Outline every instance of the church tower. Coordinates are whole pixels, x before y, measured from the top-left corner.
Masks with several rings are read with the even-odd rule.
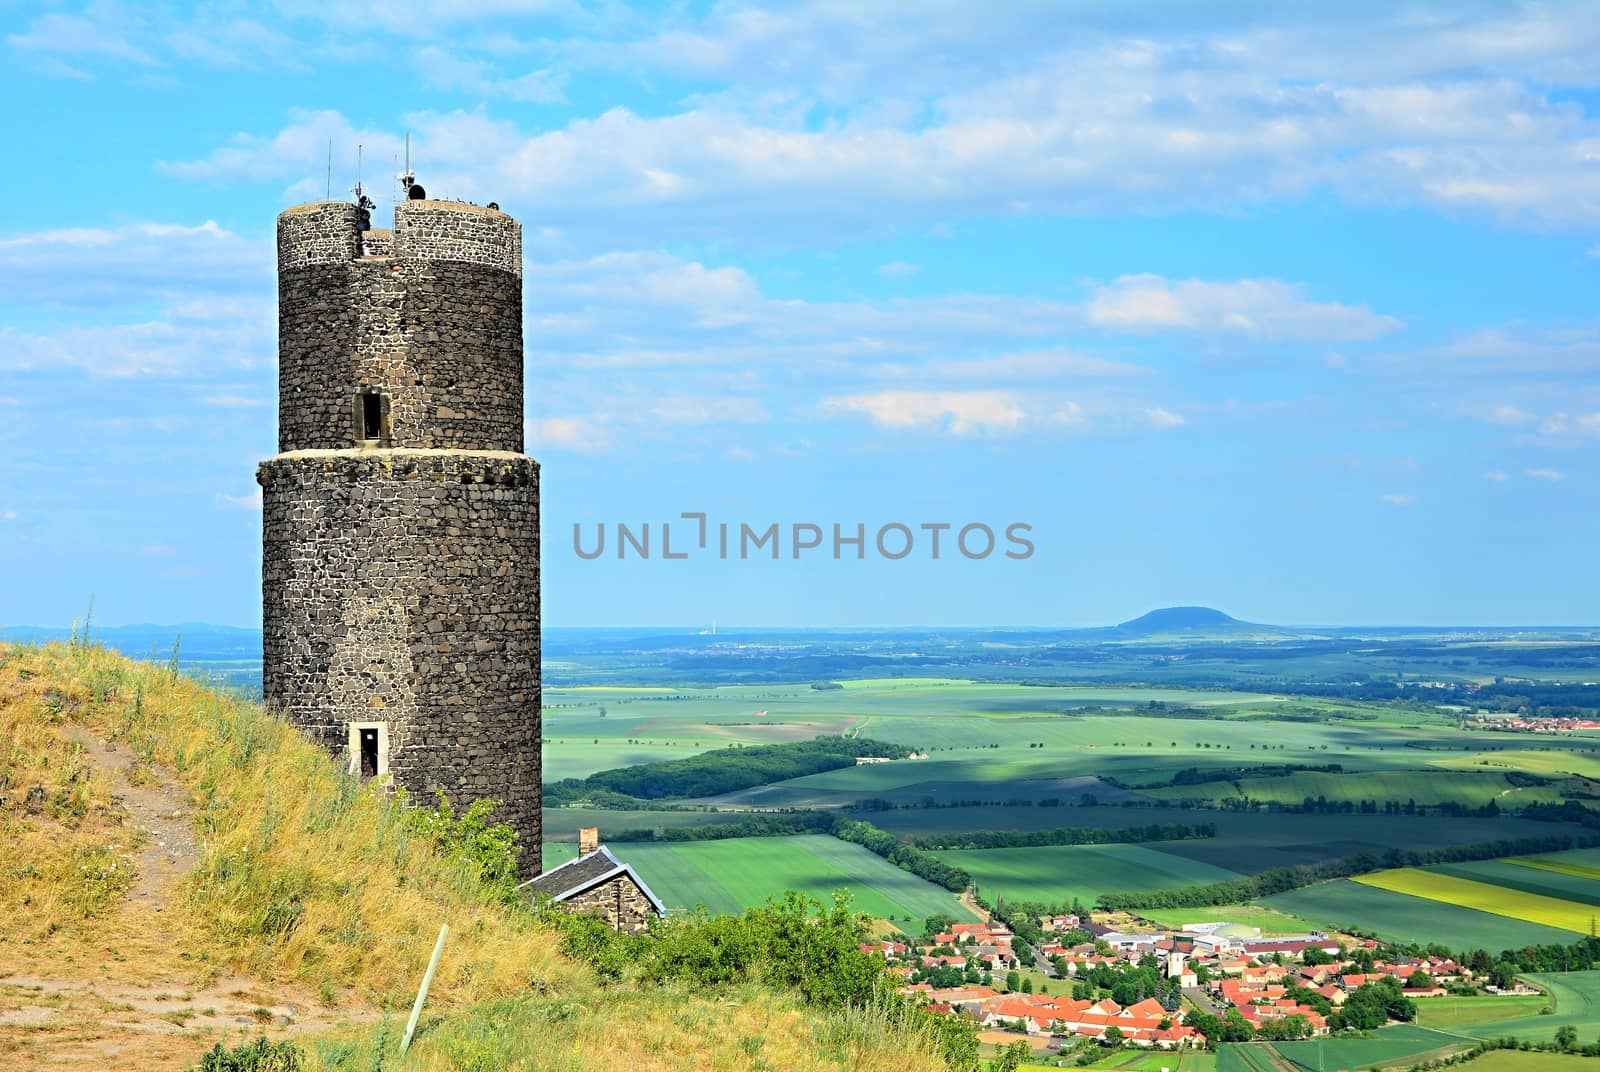
[[[519,873],[539,874],[541,824],[538,467],[524,450],[521,225],[497,208],[428,199],[408,181],[409,198],[396,205],[393,231],[370,228],[369,203],[315,202],[288,209],[277,220],[279,303],[279,453],[257,470],[263,494],[264,691],[266,703],[363,778],[386,778],[426,805],[440,789],[458,809],[485,797],[502,802],[494,816],[520,835]]]

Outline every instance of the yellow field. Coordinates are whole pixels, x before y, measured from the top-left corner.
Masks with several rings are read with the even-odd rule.
[[[1503,769],[1550,775],[1571,774],[1593,779],[1600,779],[1600,756],[1588,751],[1555,751],[1514,750],[1451,756],[1428,761],[1430,766],[1464,770]]]
[[[1571,860],[1545,856],[1504,858],[1504,862],[1584,879],[1600,881],[1600,867]]]
[[[1356,877],[1353,881],[1381,889],[1580,933],[1587,933],[1595,911],[1594,906],[1533,894],[1414,868],[1400,868]]]

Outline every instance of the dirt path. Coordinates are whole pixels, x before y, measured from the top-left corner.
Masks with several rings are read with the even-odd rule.
[[[127,896],[129,902],[162,912],[178,882],[195,866],[199,847],[192,828],[192,811],[186,793],[161,770],[139,760],[126,746],[107,741],[78,726],[70,731],[70,738],[82,746],[91,762],[112,776],[116,801],[127,810],[132,825],[140,832],[142,843],[137,860],[137,879]]]
[[[190,961],[179,947],[185,925],[178,900],[183,880],[199,859],[189,795],[166,770],[141,761],[129,748],[74,725],[65,734],[84,748],[86,757],[112,779],[113,797],[138,835],[137,877],[116,914],[98,921],[93,931],[70,936],[64,932],[28,949],[0,941],[0,1068],[164,1071],[189,1069],[215,1041],[319,1031],[377,1018],[381,1013],[362,1004],[328,1008],[304,988],[271,984]]]

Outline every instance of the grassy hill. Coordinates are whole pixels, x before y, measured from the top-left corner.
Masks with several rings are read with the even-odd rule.
[[[444,853],[410,821],[404,806],[343,774],[329,757],[257,707],[153,665],[80,643],[0,647],[0,1067],[186,1069],[220,1037],[236,1043],[255,1033],[301,1038],[310,1070],[837,1068],[942,1069],[931,1038],[890,1011],[808,1006],[796,991],[745,980],[711,987],[647,980],[631,967],[603,972],[567,956],[555,927],[504,901],[471,861]],[[393,1046],[441,922],[452,932],[416,1046],[402,1059]]]

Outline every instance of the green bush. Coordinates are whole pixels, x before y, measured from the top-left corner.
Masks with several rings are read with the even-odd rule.
[[[499,805],[498,801],[486,799],[475,801],[458,816],[441,790],[436,808],[414,808],[407,813],[407,821],[415,832],[431,840],[446,856],[466,864],[496,899],[509,904],[518,903],[516,864],[517,840],[514,830],[507,824],[489,822],[489,816]]]
[[[201,1058],[194,1072],[299,1072],[304,1066],[304,1056],[297,1044],[287,1038],[273,1043],[262,1036],[253,1041],[228,1050],[219,1042]]]

